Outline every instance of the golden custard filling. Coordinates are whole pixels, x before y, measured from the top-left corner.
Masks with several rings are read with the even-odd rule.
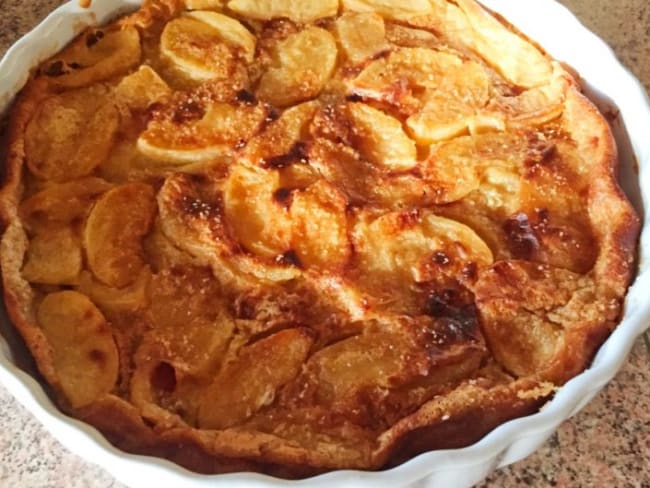
[[[162,456],[204,473],[251,470],[295,478],[340,468],[376,469],[397,464],[424,450],[468,445],[504,421],[536,411],[560,385],[583,370],[617,322],[633,268],[638,219],[615,182],[616,149],[606,121],[582,95],[573,75],[514,29],[472,0],[326,0],[146,0],[140,10],[100,28],[90,28],[35,71],[12,109],[5,185],[1,195],[5,230],[1,252],[6,304],[63,410],[94,425],[125,450]]]

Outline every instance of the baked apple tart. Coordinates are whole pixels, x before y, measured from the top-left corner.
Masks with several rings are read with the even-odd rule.
[[[256,471],[294,479],[336,469],[383,469],[427,450],[467,446],[509,419],[535,412],[567,381],[588,367],[593,355],[617,323],[632,274],[639,221],[616,182],[616,147],[605,119],[583,95],[573,73],[475,0],[147,0],[137,12],[87,31],[34,72],[11,110],[2,211],[5,226],[1,249],[5,304],[62,410],[93,425],[123,450],[165,457],[201,473]]]

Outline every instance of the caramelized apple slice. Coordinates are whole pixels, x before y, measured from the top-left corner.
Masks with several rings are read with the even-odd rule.
[[[291,153],[303,139],[306,129],[313,118],[319,106],[318,102],[312,101],[290,108],[283,113],[280,118],[272,123],[263,131],[249,142],[245,150],[245,156],[254,164],[266,164],[273,166],[275,161],[291,163],[290,159]],[[277,167],[285,164],[276,164]]]
[[[285,107],[318,96],[333,73],[337,58],[337,47],[333,36],[327,31],[318,27],[310,26],[299,32],[291,35],[278,43],[272,54],[273,58],[271,67],[263,74],[256,94],[263,100],[279,107]]]
[[[146,130],[139,138],[137,144],[140,151],[148,157],[171,164],[186,164],[214,160],[229,160],[239,142],[248,140],[259,128],[266,116],[266,109],[260,105],[249,106],[222,102],[211,102],[204,106],[188,95],[189,98],[180,100],[154,115]]]
[[[317,2],[309,1],[277,0],[230,0],[227,5],[229,9],[245,17],[262,20],[271,20],[277,18],[288,18],[296,22],[305,23],[311,22],[320,18],[329,17],[336,15],[338,8],[338,0],[322,0]]]
[[[126,287],[122,288],[109,287],[94,279],[91,273],[84,271],[80,274],[77,287],[78,291],[89,297],[103,312],[108,314],[115,313],[132,312],[145,309],[149,303],[149,290],[151,279],[151,272],[148,267],[144,267],[134,282]]]
[[[232,167],[224,188],[224,208],[227,221],[238,241],[248,250],[261,256],[274,258],[288,251],[291,245],[291,222],[286,208],[275,199],[275,194],[279,189],[279,174],[275,171],[246,166],[240,164]]]
[[[289,329],[277,333],[242,349],[234,360],[224,365],[212,384],[204,393],[199,409],[199,426],[204,429],[224,429],[241,423],[250,417],[261,408],[272,403],[277,390],[297,376],[309,353],[313,340],[305,329]]]
[[[352,82],[351,88],[356,93],[395,104],[414,112],[407,120],[407,125],[411,133],[420,144],[428,144],[451,138],[469,130],[478,132],[485,129],[501,130],[505,128],[504,122],[496,115],[483,114],[483,109],[489,98],[489,81],[488,74],[482,66],[474,61],[462,59],[454,54],[422,48],[401,48],[387,58],[374,61]]]
[[[415,143],[405,134],[401,124],[398,120],[371,106],[360,103],[349,104],[349,113],[354,124],[353,133],[360,151],[369,161],[378,166],[395,171],[403,171],[413,168],[417,163],[417,153]]]
[[[58,375],[63,393],[74,409],[86,406],[113,389],[118,377],[118,352],[109,327],[101,313],[85,295],[72,291],[65,291],[47,295],[38,308],[37,313],[37,320],[52,347],[54,367]]]
[[[344,10],[359,12],[375,12],[385,17],[392,18],[402,18],[417,15],[429,14],[433,9],[431,2],[427,0],[415,0],[406,2],[399,0],[342,0],[342,5]]]
[[[135,282],[144,265],[142,254],[142,239],[148,232],[153,221],[155,210],[154,192],[150,186],[142,183],[132,183],[120,186],[109,191],[96,203],[87,220],[84,232],[84,245],[89,268],[100,281],[109,286],[121,288]]]
[[[346,200],[333,186],[324,180],[320,180],[302,192],[298,192],[294,195],[290,210],[290,214],[293,227],[292,245],[301,263],[308,267],[313,267],[321,269],[330,269],[342,268],[350,257],[351,249],[347,233]]]
[[[252,61],[255,55],[256,39],[238,20],[216,12],[204,11],[193,11],[168,23],[161,38],[161,52],[171,60],[193,79],[201,80],[216,78],[226,79],[227,72],[232,68],[229,64],[236,62],[239,55],[248,62]]]
[[[122,79],[115,89],[114,94],[120,103],[132,110],[144,110],[154,103],[162,101],[171,94],[171,89],[150,66],[142,65],[137,71]]]
[[[119,114],[115,106],[108,99],[108,89],[101,85],[95,85],[89,88],[65,92],[46,99],[40,106],[27,126],[25,134],[25,145],[26,163],[31,172],[39,178],[58,181],[64,181],[87,175],[105,160],[112,146],[119,122]]]
[[[426,273],[427,265],[437,253],[443,253],[449,262],[475,263],[481,266],[489,266],[493,261],[492,252],[482,239],[470,228],[458,222],[437,216],[428,210],[421,212],[393,212],[377,217],[367,214],[361,214],[353,230],[353,243],[358,256],[360,266],[363,270],[396,276],[409,277],[417,282],[427,280]]]
[[[299,277],[302,271],[277,255],[272,255],[273,259],[265,259],[246,253],[232,237],[233,233],[228,224],[228,217],[224,218],[223,193],[211,184],[203,185],[185,175],[177,174],[168,178],[158,194],[161,230],[180,249],[187,252],[203,265],[211,267],[214,274],[224,283],[235,282],[234,286],[257,286],[261,281],[265,284],[288,281]],[[263,223],[264,213],[273,202],[269,187],[274,188],[275,184],[269,184],[268,178],[259,173],[264,170],[247,168],[243,170],[235,169],[236,180],[225,184],[233,187],[236,212],[230,213],[240,219],[236,224],[244,236],[252,239],[257,249],[270,253],[268,246],[288,241],[290,237],[290,220],[280,212],[280,207],[271,210],[271,222]],[[255,208],[253,227],[249,228],[241,219],[251,219],[246,213],[249,205]],[[258,184],[258,178],[262,188],[263,197],[253,192],[253,187],[246,187],[249,183]],[[243,201],[248,195],[262,201],[259,206]],[[260,231],[268,241],[263,243],[256,242]],[[280,225],[278,236],[274,235],[273,224]]]
[[[87,177],[65,183],[52,185],[23,201],[19,211],[21,218],[26,225],[31,230],[54,226],[66,225],[78,219],[84,218],[95,198],[110,189],[112,185],[103,179],[92,177]]]
[[[50,77],[53,83],[68,88],[80,87],[103,81],[124,73],[139,63],[141,56],[140,34],[134,26],[123,27],[116,29],[93,29],[82,35],[61,53],[41,69],[45,75]]]
[[[25,263],[21,273],[27,281],[34,283],[55,285],[60,284],[71,284],[75,282],[82,269],[82,254],[80,240],[70,227],[62,227],[40,233],[30,240]]]
[[[228,79],[238,60],[238,52],[241,52],[243,58],[250,62],[254,58],[256,41],[254,37],[239,21],[219,13],[206,11],[195,11],[186,14],[167,23],[161,37],[160,49],[162,54],[167,58],[185,74],[195,80]]]
[[[379,14],[372,12],[367,13],[348,13],[344,14],[336,20],[336,31],[339,41],[346,56],[352,64],[358,64],[388,49],[389,45],[386,41],[386,35],[384,21]]]

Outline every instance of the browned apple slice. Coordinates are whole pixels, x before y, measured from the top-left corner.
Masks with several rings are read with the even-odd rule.
[[[38,308],[37,320],[52,347],[54,367],[59,377],[63,393],[74,409],[84,407],[112,390],[117,380],[119,363],[118,352],[109,327],[101,313],[85,295],[72,291],[64,291],[47,295]]]
[[[118,288],[107,286],[95,279],[92,274],[86,271],[81,272],[78,281],[77,290],[87,296],[105,313],[109,314],[109,320],[111,313],[117,313],[132,312],[145,309],[149,303],[149,290],[151,279],[151,272],[149,268],[145,266],[133,283],[122,288]]]
[[[177,100],[154,115],[145,132],[140,135],[137,144],[138,149],[147,157],[170,164],[188,164],[213,160],[229,161],[239,143],[252,137],[266,118],[267,110],[261,105],[244,105],[219,101],[209,102],[199,101],[190,94]]]
[[[470,228],[458,222],[437,216],[429,211],[415,213],[405,212],[393,212],[376,217],[366,213],[360,215],[353,230],[353,241],[361,269],[371,273],[388,274],[420,281],[426,280],[423,271],[436,253],[442,253],[451,261],[459,261],[463,263],[475,263],[481,266],[490,266],[493,261],[492,252],[482,239]]]
[[[287,209],[275,197],[279,187],[279,176],[277,171],[245,166],[240,164],[232,167],[224,188],[224,206],[227,223],[232,229],[237,240],[248,250],[261,256],[274,258],[290,250],[291,246],[291,223]]]
[[[112,146],[119,122],[119,114],[114,104],[109,101],[109,89],[102,85],[95,85],[89,88],[70,91],[47,98],[40,106],[27,126],[25,134],[25,145],[26,163],[31,172],[39,178],[57,181],[64,181],[87,175],[105,160]]]
[[[88,217],[84,231],[84,246],[89,267],[97,279],[109,286],[120,288],[133,283],[139,275],[144,265],[142,246],[142,239],[148,232],[155,214],[154,188],[142,183],[130,183],[115,188],[106,193],[95,205]]]
[[[87,86],[116,76],[125,73],[139,62],[141,58],[140,34],[134,26],[123,26],[119,28],[101,29],[92,29],[83,34],[60,54],[42,68],[42,72],[51,79],[53,83],[69,88]]]
[[[184,73],[191,78],[196,80],[227,79],[238,61],[238,53],[248,62],[252,61],[255,54],[256,39],[238,20],[219,13],[208,11],[192,11],[167,23],[161,37],[161,53]]]
[[[87,177],[60,184],[55,184],[28,198],[21,204],[19,212],[22,219],[31,230],[55,226],[66,225],[76,220],[84,218],[95,198],[113,187],[110,183],[102,179],[94,177]]]
[[[326,30],[318,27],[310,26],[301,31],[291,35],[277,44],[272,54],[272,64],[262,76],[258,89],[257,94],[261,99],[279,107],[286,107],[318,96],[333,73],[336,63],[338,53],[334,37]]]
[[[249,142],[244,152],[245,156],[254,164],[283,167],[297,161],[292,160],[292,151],[296,152],[296,147],[303,139],[307,128],[319,107],[318,102],[312,101],[290,108],[283,112],[279,119],[273,122],[263,131]],[[301,155],[297,154],[293,159],[299,159]]]
[[[70,226],[48,230],[38,234],[31,239],[22,273],[23,277],[28,281],[34,283],[55,285],[60,284],[72,284],[77,280],[82,269],[82,253],[80,240]]]
[[[152,68],[147,65],[142,65],[138,70],[122,79],[115,89],[114,94],[120,103],[125,105],[132,110],[144,110],[154,103],[162,101],[171,94],[171,89],[167,84]]]
[[[346,211],[347,202],[337,189],[324,180],[320,180],[305,190],[294,194],[290,210],[290,215],[293,228],[292,239],[292,245],[301,263],[308,267],[331,270],[343,267],[350,257],[351,249],[348,234]]]
[[[224,365],[212,384],[205,392],[201,401],[198,418],[200,427],[206,429],[222,429],[238,425],[250,417],[261,408],[274,402],[277,390],[297,376],[309,353],[313,340],[305,329],[289,329],[277,333],[242,349],[234,360]]]

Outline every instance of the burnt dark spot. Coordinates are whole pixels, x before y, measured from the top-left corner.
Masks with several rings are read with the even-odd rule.
[[[248,297],[242,297],[236,301],[235,306],[235,315],[238,319],[249,320],[255,319],[257,315],[257,308],[255,302],[255,300]]]
[[[306,164],[308,163],[307,150],[307,145],[303,142],[297,142],[290,150],[288,153],[270,158],[266,162],[266,167],[269,168],[281,169],[295,163]]]
[[[509,248],[514,257],[518,259],[532,259],[539,250],[540,246],[538,239],[526,213],[518,213],[505,221],[503,227],[508,243]]]
[[[433,257],[433,261],[437,264],[441,266],[445,266],[449,264],[451,261],[449,257],[443,252],[438,252],[434,253]]]
[[[179,124],[183,124],[191,121],[200,120],[205,114],[205,110],[200,104],[193,100],[189,100],[178,107],[174,113],[172,118],[173,122]]]
[[[371,59],[374,60],[384,59],[388,57],[389,56],[391,52],[389,49],[385,49],[373,55]]]
[[[301,267],[301,262],[297,254],[293,249],[282,254],[277,256],[275,260],[277,264],[289,266]]]
[[[45,74],[50,77],[58,77],[66,74],[67,73],[64,68],[64,63],[60,60],[53,62],[45,71]]]
[[[265,119],[265,123],[270,123],[276,120],[280,117],[280,114],[278,110],[274,108],[270,108],[272,109],[269,109]]]
[[[467,293],[453,289],[447,289],[440,291],[435,291],[430,294],[427,301],[427,314],[435,319],[435,324],[430,331],[429,338],[432,345],[437,346],[476,340],[478,332],[478,324],[477,311],[472,299]]]
[[[452,289],[447,289],[440,291],[435,291],[430,294],[427,301],[426,308],[427,314],[433,317],[440,317],[452,314],[456,308],[456,303],[459,299],[458,293]]]
[[[289,206],[292,194],[291,190],[284,188],[280,188],[275,192],[273,196],[274,200],[284,206]]]
[[[154,369],[151,374],[150,379],[151,384],[154,389],[166,393],[172,393],[176,388],[177,381],[174,367],[166,362],[160,362]]]
[[[351,94],[346,97],[346,101],[351,102],[359,102],[363,101],[363,97],[357,94]]]
[[[90,32],[86,37],[86,45],[89,49],[90,48],[96,44],[104,37],[104,33],[101,31]]]
[[[249,91],[244,89],[237,91],[236,98],[239,102],[251,105],[255,104],[257,101],[255,95]]]
[[[556,145],[552,142],[540,139],[537,139],[531,143],[524,163],[529,167],[539,165],[543,165],[551,161],[556,154],[557,150]]]
[[[476,280],[478,276],[478,267],[476,263],[472,262],[463,267],[462,274],[465,279],[470,280]]]
[[[100,365],[104,364],[107,360],[107,356],[105,352],[97,349],[94,349],[89,352],[88,356],[91,361]]]
[[[74,70],[78,70],[83,68],[84,67],[80,64],[76,62],[73,62],[67,65]]]

